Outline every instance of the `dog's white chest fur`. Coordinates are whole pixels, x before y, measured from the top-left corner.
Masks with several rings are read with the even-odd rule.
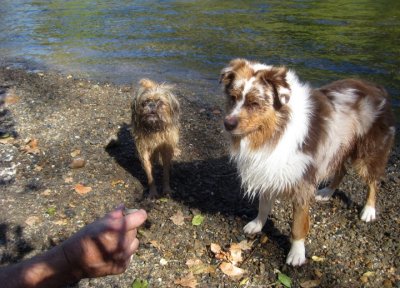
[[[280,140],[274,147],[270,147],[268,143],[256,150],[251,149],[247,137],[241,140],[239,149],[231,152],[232,158],[236,163],[242,180],[242,184],[246,190],[250,197],[255,197],[258,193],[262,193],[266,196],[277,196],[282,192],[292,187],[297,185],[302,178],[308,166],[312,161],[312,157],[303,153],[300,148],[303,144],[308,133],[310,118],[312,111],[312,105],[309,96],[310,88],[305,84],[301,83],[293,73],[289,71],[287,77],[292,89],[294,97],[288,103],[291,113],[290,119]]]

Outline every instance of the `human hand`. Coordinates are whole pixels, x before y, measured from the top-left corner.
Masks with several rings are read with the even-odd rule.
[[[124,207],[122,205],[115,210],[109,213],[102,218],[88,225],[61,244],[63,251],[76,279],[98,277],[108,275],[119,274],[125,271],[129,264],[132,254],[138,249],[139,241],[136,237],[137,233],[137,228],[144,223],[147,218],[147,213],[143,210],[139,210],[131,214],[124,216],[123,211]]]

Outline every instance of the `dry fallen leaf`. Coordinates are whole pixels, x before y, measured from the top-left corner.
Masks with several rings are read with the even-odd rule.
[[[160,250],[160,251],[164,249],[164,246],[156,241],[157,240],[152,240],[150,241],[149,241],[153,247],[154,247],[158,250]]]
[[[38,172],[39,172],[43,170],[43,167],[38,165],[35,165],[34,170]]]
[[[184,224],[184,219],[185,219],[183,215],[182,211],[178,210],[180,211],[177,211],[174,215],[169,218],[174,224],[180,226]]]
[[[230,255],[230,261],[231,261],[233,265],[237,265],[239,263],[243,261],[242,254],[242,249],[239,244],[235,243],[232,243],[229,249]]]
[[[25,220],[25,222],[26,224],[30,226],[31,226],[37,223],[38,221],[39,223],[39,217],[35,216],[31,216],[29,217]]]
[[[11,89],[9,89],[4,100],[4,103],[7,105],[11,105],[16,103],[19,102],[20,98],[20,97],[16,95],[15,91],[12,87]]]
[[[215,254],[216,254],[220,253],[222,249],[221,249],[220,245],[213,243],[211,243],[210,247],[212,252]]]
[[[321,262],[325,260],[325,258],[323,257],[316,256],[312,256],[312,260],[315,262]]]
[[[40,153],[40,149],[38,147],[38,140],[36,139],[29,139],[26,143],[26,145],[22,147],[22,151],[29,154],[38,154]]]
[[[121,179],[116,179],[118,180],[112,180],[111,185],[114,187],[121,184],[122,186],[125,182]]]
[[[71,157],[75,158],[76,157],[79,155],[80,155],[81,151],[78,149],[75,150],[70,153]]]
[[[88,193],[92,191],[92,188],[87,186],[85,186],[81,184],[76,184],[74,188],[74,189],[78,194],[83,195]]]
[[[174,284],[179,285],[183,287],[187,287],[194,288],[198,285],[197,281],[193,274],[194,273],[190,273],[184,277],[174,281]]]
[[[300,284],[301,287],[304,288],[310,288],[319,287],[321,282],[321,280],[317,279],[315,280],[308,280],[301,283]]]
[[[41,195],[45,196],[49,196],[51,194],[51,190],[49,189],[44,190],[41,194]]]
[[[186,265],[190,268],[194,266],[199,265],[203,263],[200,259],[196,258],[191,258],[193,259],[189,259],[186,261]]]
[[[59,220],[53,221],[54,224],[59,225],[67,225],[68,223],[69,222],[65,219],[61,219]]]
[[[216,268],[213,266],[206,264],[203,263],[200,259],[194,258],[195,259],[191,259],[187,260],[186,264],[189,268],[191,272],[195,275],[200,274],[211,273],[215,273]]]
[[[252,244],[253,246],[254,241],[249,242],[248,240],[242,240],[238,245],[240,246],[243,251],[250,250],[252,249]]]
[[[246,271],[240,268],[235,266],[231,263],[225,262],[223,262],[219,267],[223,273],[232,279],[237,281],[241,279],[244,275],[246,272]]]
[[[222,249],[218,244],[212,243],[211,243],[210,247],[212,252],[215,254],[215,258],[219,260],[225,260],[229,261],[230,256],[229,253],[226,252],[222,250]]]

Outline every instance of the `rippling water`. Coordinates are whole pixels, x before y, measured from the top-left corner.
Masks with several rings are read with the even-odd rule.
[[[253,1],[128,1],[72,0],[68,1],[22,0],[2,0],[0,7],[0,56],[5,62],[15,64],[30,63],[31,67],[44,67],[82,75],[99,80],[108,80],[118,83],[130,83],[142,76],[146,76],[179,83],[183,82],[202,87],[216,87],[219,70],[232,58],[243,57],[274,64],[284,64],[296,69],[303,79],[315,85],[320,85],[335,79],[352,76],[362,77],[383,84],[392,95],[394,104],[399,110],[400,102],[400,1],[396,0],[355,0]]]

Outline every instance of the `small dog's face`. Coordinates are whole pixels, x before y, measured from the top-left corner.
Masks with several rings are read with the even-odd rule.
[[[224,123],[225,128],[232,136],[241,138],[258,131],[271,136],[279,123],[282,114],[286,114],[284,105],[289,101],[290,95],[290,88],[286,80],[287,69],[283,67],[274,67],[251,62],[243,59],[235,59],[229,63],[229,65],[221,71],[220,82],[223,83],[225,92],[227,97],[227,111]]]
[[[136,94],[132,104],[132,119],[135,126],[144,128],[147,130],[157,131],[162,130],[169,125],[176,125],[179,121],[179,103],[176,98],[176,97],[172,92],[172,86],[164,84],[159,84],[147,79],[143,79],[139,82],[140,86]]]

